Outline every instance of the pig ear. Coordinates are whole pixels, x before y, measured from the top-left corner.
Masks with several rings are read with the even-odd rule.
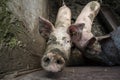
[[[84,23],[79,23],[81,24],[74,24],[69,27],[69,32],[71,35],[77,32],[77,33],[81,33],[85,25]]]
[[[85,25],[84,23],[79,23],[81,24],[74,24],[70,26],[68,31],[71,37],[71,41],[75,44],[77,44],[80,40],[82,35],[82,31]]]
[[[87,46],[91,46],[95,43],[96,39],[97,38],[93,37],[88,41]]]
[[[46,39],[48,39],[51,32],[53,31],[54,27],[52,23],[48,20],[41,17],[39,17],[39,33]]]

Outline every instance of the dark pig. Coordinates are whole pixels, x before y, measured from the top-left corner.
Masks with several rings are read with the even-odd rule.
[[[54,72],[58,72],[62,70],[66,64],[67,60],[69,60],[70,51],[71,47],[70,37],[67,31],[68,28],[71,24],[71,11],[63,2],[63,6],[61,7],[60,8],[58,12],[57,17],[55,24],[55,26],[49,21],[41,17],[39,19],[40,25],[43,24],[45,25],[41,26],[40,27],[39,31],[42,36],[47,39],[48,39],[47,43],[47,47],[45,52],[42,58],[41,63],[42,67],[47,71]]]
[[[95,41],[95,37],[94,40],[90,40],[88,45],[87,46],[85,50],[85,53],[84,53],[87,58],[94,61],[101,63],[105,65],[111,65],[109,66],[116,65],[120,65],[120,27],[118,28],[116,29],[118,30],[116,30],[112,32],[111,32],[109,37],[99,37],[102,39],[96,40],[98,39],[97,37]]]

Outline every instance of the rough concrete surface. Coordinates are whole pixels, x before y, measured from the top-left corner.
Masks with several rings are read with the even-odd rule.
[[[23,75],[15,78],[11,78],[13,77],[13,74],[8,76],[5,76],[7,77],[1,80],[120,80],[120,67],[95,67],[89,66],[91,67],[69,67],[65,69],[64,70],[63,72],[55,73],[49,73],[43,70],[37,71],[29,74]]]

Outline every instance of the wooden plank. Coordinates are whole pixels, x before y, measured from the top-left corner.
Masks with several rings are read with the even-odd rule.
[[[97,16],[99,17],[101,22],[102,22],[104,28],[105,27],[106,28],[108,32],[110,32],[114,30],[116,30],[116,28],[120,25],[116,17],[115,18],[115,13],[109,6],[103,5],[102,4],[99,15]]]

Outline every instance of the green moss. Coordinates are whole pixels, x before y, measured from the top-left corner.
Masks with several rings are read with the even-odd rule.
[[[13,48],[17,45],[18,41],[17,39],[13,37],[9,42],[8,44],[10,48]]]
[[[8,46],[12,48],[16,46],[17,45],[17,41],[18,41],[15,35],[17,33],[14,33],[18,31],[16,31],[17,29],[15,31],[15,28],[19,28],[19,23],[16,19],[16,21],[12,21],[13,19],[13,15],[12,15],[10,11],[9,13],[9,11],[6,4],[8,0],[1,0],[0,3],[0,44],[3,43],[7,44]]]

